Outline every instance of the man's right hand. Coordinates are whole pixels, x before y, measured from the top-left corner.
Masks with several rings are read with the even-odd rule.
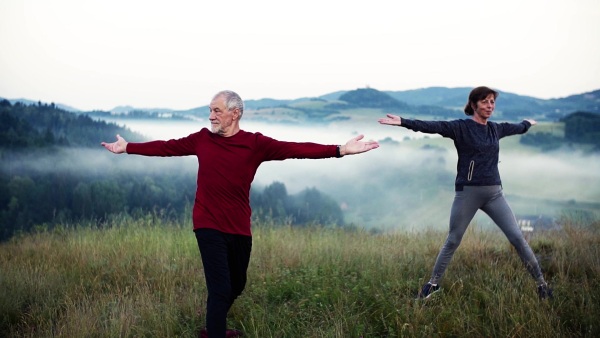
[[[116,137],[118,141],[111,143],[102,142],[101,145],[107,149],[108,150],[116,154],[126,153],[126,150],[128,142],[123,138],[119,135],[117,133]]]

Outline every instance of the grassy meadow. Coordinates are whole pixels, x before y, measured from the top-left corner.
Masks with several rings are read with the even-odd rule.
[[[484,230],[476,224],[471,225],[442,282],[442,291],[426,301],[415,301],[416,292],[427,279],[446,231],[430,230],[377,234],[337,229],[276,227],[260,224],[254,226],[253,250],[247,288],[229,312],[229,326],[242,330],[251,337],[600,337],[600,222],[584,223],[569,219],[561,221],[562,229],[533,235],[530,241],[556,294],[552,301],[539,301],[534,282],[500,231]],[[99,226],[83,224],[20,236],[0,245],[0,337],[195,337],[203,326],[206,294],[201,262],[191,225],[174,223],[150,215],[143,219],[115,218]]]

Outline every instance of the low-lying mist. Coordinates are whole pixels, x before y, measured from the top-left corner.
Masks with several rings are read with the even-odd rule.
[[[314,187],[338,201],[345,213],[346,222],[359,226],[386,230],[399,229],[446,228],[454,193],[454,181],[457,156],[451,140],[411,132],[402,128],[378,125],[375,121],[370,125],[353,125],[342,123],[331,125],[276,125],[249,121],[241,124],[244,130],[259,131],[268,136],[287,141],[305,141],[329,144],[341,144],[360,133],[365,133],[365,139],[373,139],[381,142],[381,147],[368,153],[336,159],[304,160],[294,159],[264,163],[258,170],[253,186],[260,189],[276,181],[284,183],[290,195]],[[502,141],[499,167],[506,196],[518,217],[558,217],[566,210],[584,210],[598,215],[600,203],[600,156],[571,151],[543,152],[512,143],[504,148]],[[2,164],[12,172],[40,171],[60,171],[99,176],[125,171],[143,174],[178,173],[190,176],[190,185],[195,185],[197,165],[196,157],[174,158],[157,158],[129,155],[114,155],[99,146],[97,150],[83,149],[63,150],[55,154],[28,156]],[[126,126],[153,139],[180,138],[203,127],[202,122],[152,123],[145,121],[138,124],[133,120]],[[476,218],[478,224],[491,224],[481,211]],[[105,140],[97,141],[114,141],[114,135],[107,135]]]

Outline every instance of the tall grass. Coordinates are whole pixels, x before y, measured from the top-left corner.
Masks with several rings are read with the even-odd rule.
[[[414,301],[415,293],[427,279],[446,233],[432,230],[412,233],[371,234],[361,231],[345,231],[340,229],[255,226],[253,251],[247,288],[229,312],[229,326],[241,329],[250,337],[414,337],[429,336],[524,337],[600,336],[600,225],[596,222],[574,225],[565,221],[562,230],[536,235],[530,241],[556,294],[552,301],[538,301],[534,281],[527,273],[517,255],[500,232],[483,230],[474,225],[469,229],[442,282],[443,291],[427,301]],[[0,246],[0,336],[16,337],[195,337],[204,324],[206,293],[201,262],[190,224],[170,223],[150,214],[143,219],[116,218],[99,227],[86,224],[22,236]]]

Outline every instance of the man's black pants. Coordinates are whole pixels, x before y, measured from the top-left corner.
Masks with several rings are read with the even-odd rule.
[[[213,229],[202,228],[195,230],[195,233],[203,264],[208,294],[207,302],[206,325],[209,337],[225,337],[227,313],[236,298],[241,294],[245,287],[247,279],[247,269],[249,264],[252,245],[252,236],[227,234]]]

